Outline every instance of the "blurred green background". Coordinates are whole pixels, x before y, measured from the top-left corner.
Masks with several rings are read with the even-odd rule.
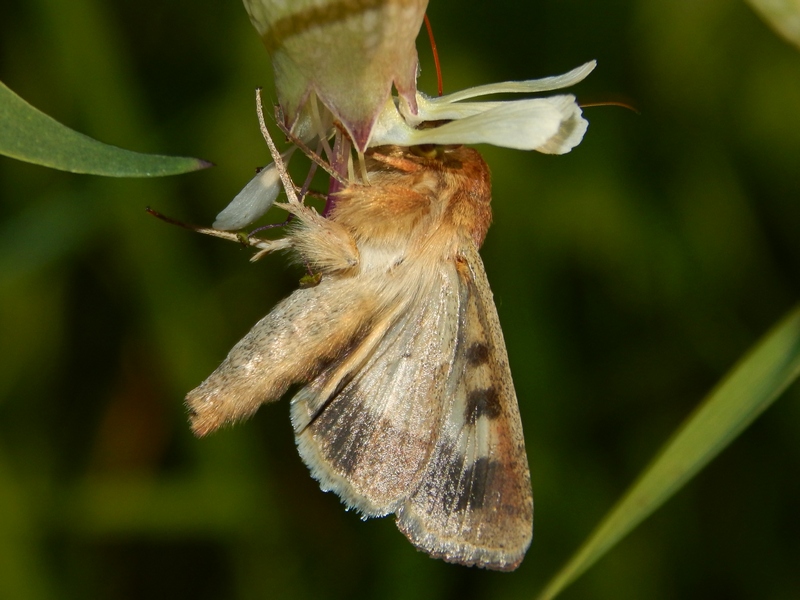
[[[286,401],[263,408],[253,420],[200,441],[190,436],[182,396],[209,374],[249,327],[295,287],[302,272],[278,255],[251,265],[243,248],[168,226],[144,214],[146,205],[190,222],[208,224],[269,157],[255,122],[253,88],[272,84],[269,59],[238,0],[5,0],[0,6],[0,79],[34,105],[86,135],[133,150],[199,156],[219,165],[210,171],[159,180],[116,180],[65,174],[0,157],[0,598],[8,599],[531,598],[577,546],[682,420],[742,353],[799,299],[800,283],[800,53],[775,36],[744,3],[733,0],[500,2],[433,0],[429,10],[443,62],[445,89],[561,73],[595,57],[599,68],[575,90],[581,102],[628,100],[641,114],[614,107],[585,109],[591,124],[583,145],[563,158],[484,147],[493,172],[495,223],[482,250],[506,337],[526,434],[536,502],[535,540],[521,568],[511,575],[471,570],[431,560],[411,547],[389,519],[362,522],[313,481],[295,451]],[[700,476],[564,594],[563,598],[732,599],[800,597],[800,388],[794,386]],[[420,37],[421,89],[435,93],[435,78],[426,37]]]

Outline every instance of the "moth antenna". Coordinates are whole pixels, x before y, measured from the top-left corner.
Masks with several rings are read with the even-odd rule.
[[[251,247],[260,249],[259,256],[274,249],[275,242],[253,237],[249,234],[242,232],[234,232],[219,230],[213,228],[203,227],[183,222],[165,215],[147,206],[145,209],[147,213],[167,223],[181,227],[188,230],[238,243],[247,247]]]
[[[430,43],[437,77],[438,95],[440,98],[443,94],[443,83],[441,67],[437,48],[431,24],[427,14],[425,12],[424,19]]]
[[[278,126],[290,142],[296,146],[311,160],[343,185],[347,185],[350,183],[333,169],[328,162],[323,159],[319,154],[310,149],[304,142],[295,136],[283,122],[281,117],[282,113],[280,107],[276,107],[276,114],[280,117],[276,119]],[[323,149],[327,148],[326,152],[333,153],[326,141],[321,138],[319,142],[323,144]]]
[[[319,200],[325,200],[327,199],[327,195],[323,193],[313,190],[308,190],[307,195]]]
[[[260,226],[255,229],[248,234],[248,236],[252,236],[257,233],[262,231],[269,230],[277,228],[284,227],[290,224],[295,217],[293,213],[289,213],[285,221],[278,223],[268,224]]]
[[[309,189],[317,166],[316,163],[312,163],[308,174],[303,186],[299,191],[298,195],[301,202],[303,201],[306,195],[312,194]],[[250,232],[251,236],[256,233],[262,231],[286,226],[292,222],[296,215],[289,213],[285,221],[278,223],[264,225],[257,228]]]
[[[309,193],[311,184],[315,173],[318,166],[316,162],[312,162],[310,166],[309,171],[302,187],[299,193],[301,199],[304,199],[307,194]],[[322,144],[318,144],[318,152],[321,145]]]
[[[607,106],[614,106],[624,108],[629,110],[633,112],[638,115],[641,115],[641,113],[636,107],[631,104],[625,102],[619,101],[602,101],[600,102],[583,103],[579,104],[580,108],[598,107]]]
[[[275,144],[266,126],[263,112],[263,108],[261,94],[261,88],[256,88],[257,114],[262,135],[267,143],[271,155],[282,182],[290,204],[300,204],[293,181],[289,175],[282,157]]]

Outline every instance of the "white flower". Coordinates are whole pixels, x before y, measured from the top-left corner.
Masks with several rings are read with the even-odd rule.
[[[519,82],[507,82],[476,87],[438,98],[429,98],[417,92],[417,115],[412,114],[403,103],[393,99],[380,114],[369,142],[369,147],[390,144],[405,146],[428,144],[473,144],[484,143],[511,148],[537,151],[550,154],[562,154],[568,152],[581,141],[588,125],[573,95],[566,95],[510,101],[488,102],[462,102],[470,98],[501,93],[530,93],[554,90],[570,86],[582,81],[596,66],[596,61],[591,61],[563,75]],[[448,121],[441,126],[430,128],[418,128],[425,121]]]
[[[361,155],[370,147],[386,145],[412,146],[426,144],[488,144],[553,154],[567,153],[581,141],[588,125],[572,94],[508,101],[468,101],[473,98],[500,93],[536,93],[570,87],[585,78],[595,67],[594,60],[564,75],[535,80],[479,86],[438,98],[430,98],[416,91],[418,63],[414,42],[429,0],[371,0],[367,2],[341,2],[337,0],[244,0],[245,8],[272,57],[282,123],[291,130],[293,136],[324,154],[335,172],[352,175],[351,147]],[[242,229],[263,215],[271,207],[282,187],[273,163],[259,172],[218,216],[213,228],[225,230]],[[335,138],[332,152],[329,138]],[[397,96],[390,95],[393,86]]]
[[[548,154],[565,154],[581,142],[588,125],[574,96],[568,94],[508,101],[465,101],[477,97],[503,93],[535,93],[560,89],[579,83],[595,68],[597,62],[591,61],[563,75],[517,82],[506,82],[475,87],[441,97],[430,98],[416,91],[416,115],[411,111],[404,100],[394,97],[386,103],[369,135],[367,147],[387,145],[412,146],[426,144],[450,145],[487,143],[498,146],[526,150],[534,150]],[[213,226],[217,229],[236,230],[243,228],[265,214],[280,193],[281,183],[273,163],[259,172],[218,216]],[[294,134],[306,143],[324,136],[329,129],[330,119],[321,118],[315,111],[304,111],[294,127]],[[434,127],[425,127],[424,123],[445,123]]]

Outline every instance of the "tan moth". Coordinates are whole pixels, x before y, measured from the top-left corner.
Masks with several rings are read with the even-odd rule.
[[[532,539],[533,501],[520,417],[501,329],[479,250],[491,221],[490,171],[477,151],[461,145],[484,143],[557,155],[569,152],[582,141],[588,125],[573,94],[505,101],[474,101],[479,97],[496,94],[536,94],[580,83],[597,66],[593,60],[561,76],[483,85],[433,99],[416,90],[412,102],[402,93],[389,99],[358,137],[331,113],[315,89],[309,88],[305,108],[290,119],[279,118],[293,143],[325,167],[303,144],[316,140],[330,158],[329,135],[346,148],[355,147],[362,159],[360,175],[338,180],[331,210],[321,215],[301,201],[283,163],[292,153],[279,154],[264,124],[260,100],[257,104],[261,127],[274,161],[251,181],[218,216],[213,229],[192,229],[259,248],[254,260],[275,250],[287,250],[315,272],[314,287],[303,286],[273,308],[233,349],[213,374],[187,396],[192,428],[199,437],[253,414],[262,404],[277,400],[295,383],[302,386],[291,401],[292,421],[300,455],[324,490],[332,490],[366,518],[396,514],[398,527],[416,547],[449,562],[509,571],[518,567]],[[266,213],[278,195],[279,181],[285,190],[288,202],[276,204],[295,219],[283,238],[269,240],[235,232]],[[349,150],[336,153],[337,170]]]
[[[291,401],[291,416],[300,455],[324,490],[334,490],[348,507],[356,508],[365,518],[396,514],[398,527],[416,547],[449,562],[507,571],[518,567],[532,539],[533,502],[521,423],[503,337],[479,251],[491,221],[490,171],[477,151],[463,146],[377,147],[366,154],[367,182],[350,182],[337,194],[334,210],[325,218],[299,200],[271,139],[266,135],[289,200],[275,205],[296,216],[284,237],[271,241],[250,238],[250,243],[261,250],[256,256],[287,248],[322,276],[317,285],[299,289],[281,302],[236,345],[216,371],[186,397],[193,431],[201,437],[228,423],[250,417],[262,404],[278,400],[292,384],[305,384]],[[202,229],[217,236],[238,239],[236,234]]]

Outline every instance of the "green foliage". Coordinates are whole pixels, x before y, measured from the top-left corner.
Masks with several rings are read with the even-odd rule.
[[[181,157],[172,157],[137,153],[101,143],[64,126],[33,107],[0,82],[0,154],[28,162],[75,173],[121,177],[149,177],[180,174],[208,167],[208,163],[197,159]]]
[[[714,458],[767,408],[800,375],[800,308],[796,308],[736,366],[679,429],[578,551],[546,587],[540,598],[546,600],[553,598],[599,559],[635,527],[656,510]]]
[[[286,403],[263,408],[252,421],[199,442],[190,436],[181,404],[183,395],[212,371],[236,340],[304,275],[275,256],[251,265],[248,250],[165,225],[145,214],[146,205],[183,220],[207,225],[268,158],[255,118],[252,89],[271,84],[269,60],[238,2],[190,1],[11,0],[0,7],[0,78],[37,108],[85,133],[120,146],[210,157],[219,168],[178,178],[134,181],[80,177],[0,158],[0,599],[74,598],[533,598],[715,384],[797,301],[800,290],[800,180],[800,54],[773,34],[743,2],[611,2],[508,3],[491,11],[481,2],[434,1],[430,13],[443,61],[445,92],[496,80],[554,75],[596,57],[600,66],[575,92],[583,103],[624,97],[642,113],[587,107],[590,129],[583,144],[564,158],[484,148],[494,175],[494,222],[483,251],[507,341],[525,429],[536,500],[535,541],[523,565],[512,575],[466,570],[417,554],[387,519],[362,522],[314,483],[295,453]],[[800,533],[797,528],[800,404],[796,384],[693,481],[562,594],[564,598],[793,598],[799,588]],[[434,93],[433,66],[421,38],[422,89]]]

